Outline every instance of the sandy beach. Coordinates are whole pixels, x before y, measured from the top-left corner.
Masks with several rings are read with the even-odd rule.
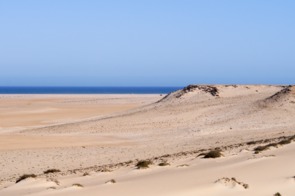
[[[27,95],[0,95],[0,195],[127,195],[175,195],[191,196],[252,195],[263,196],[279,194],[286,196],[295,195],[295,155],[295,86],[254,85],[191,85],[183,89],[167,95]],[[30,174],[27,178],[19,179],[25,174]]]

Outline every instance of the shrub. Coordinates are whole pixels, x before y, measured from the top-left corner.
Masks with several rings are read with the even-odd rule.
[[[259,146],[255,148],[254,149],[255,154],[257,154],[261,152],[262,151],[269,149],[269,147],[265,146]]]
[[[261,152],[262,151],[268,150],[271,147],[278,147],[278,145],[283,145],[290,144],[292,142],[293,138],[293,135],[292,137],[282,140],[279,142],[275,143],[271,143],[263,146],[259,146],[255,148],[254,147],[255,154],[257,154]]]
[[[116,180],[112,179],[106,182],[107,183],[113,183],[111,184],[116,183]]]
[[[153,161],[147,160],[143,160],[139,161],[136,165],[137,169],[144,169],[149,167],[150,164],[151,166],[152,162]]]
[[[170,164],[166,161],[164,161],[158,164],[160,166],[169,166]]]
[[[58,169],[49,169],[43,172],[44,174],[55,173],[62,172]]]
[[[91,175],[87,172],[86,172],[82,175],[84,176],[88,176]]]
[[[278,143],[280,145],[284,145],[289,144],[293,141],[290,139],[287,139],[283,140]]]
[[[202,158],[218,158],[222,156],[223,156],[221,152],[221,150],[213,150],[209,151],[208,153],[205,153],[201,154],[205,156]]]
[[[246,143],[248,145],[253,145],[257,143],[256,141],[251,141]]]
[[[282,195],[278,192],[273,195],[275,196],[280,196]]]
[[[84,186],[78,183],[76,183],[71,186],[83,187]]]
[[[28,178],[34,178],[38,177],[34,174],[25,174],[21,176],[16,180],[16,184],[17,183]]]
[[[52,179],[53,182],[57,184],[55,185],[60,185],[60,182],[56,179]]]

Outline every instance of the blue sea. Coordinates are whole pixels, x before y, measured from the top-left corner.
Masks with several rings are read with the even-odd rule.
[[[0,94],[166,94],[180,89],[183,87],[0,87]]]

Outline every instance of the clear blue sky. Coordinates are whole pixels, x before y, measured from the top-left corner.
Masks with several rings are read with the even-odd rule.
[[[295,74],[295,0],[289,0],[214,0],[136,0],[132,1],[112,0],[0,0],[0,86],[153,86],[182,86],[193,83],[241,83],[294,84]]]

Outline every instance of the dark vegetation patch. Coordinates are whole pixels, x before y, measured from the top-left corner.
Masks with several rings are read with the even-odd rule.
[[[284,145],[289,144],[292,142],[292,139],[286,139],[284,140],[283,140],[277,143],[280,145]]]
[[[215,149],[213,150],[212,150],[206,153],[202,153],[197,156],[204,156],[202,157],[207,159],[208,158],[218,158],[224,155],[222,154],[220,149]]]
[[[55,183],[57,184],[55,185],[60,185],[60,182],[56,179],[52,179],[51,181]]]
[[[152,164],[152,161],[150,160],[143,160],[139,161],[136,165],[137,169],[145,169],[150,167],[148,166]]]
[[[219,92],[217,88],[217,87],[212,86],[208,85],[203,85],[205,86],[199,85],[190,85],[186,87],[182,90],[183,92],[184,93],[179,95],[181,96],[177,97],[177,98],[181,97],[183,94],[194,91],[196,89],[198,89],[207,93],[211,94],[213,96],[219,96]]]
[[[257,154],[263,151],[267,150],[271,147],[276,147],[289,144],[295,139],[295,134],[294,136],[286,137],[282,137],[281,141],[275,142],[277,143],[272,143],[256,147],[255,149],[254,147],[254,153]]]
[[[87,172],[83,173],[83,176],[87,176],[91,175]]]
[[[58,169],[49,169],[43,172],[44,174],[55,173],[62,172]]]
[[[164,161],[158,164],[160,166],[169,166],[170,164],[166,161]]]
[[[278,192],[273,195],[275,196],[283,196]]]
[[[206,93],[208,93],[215,97],[219,97],[219,93],[218,88],[213,86],[207,85],[188,85],[188,86],[182,89],[183,90],[176,91],[175,96],[176,98],[180,98],[187,93],[192,92],[197,89],[202,91]],[[165,100],[173,94],[171,92],[164,97],[158,101],[156,102],[158,103]]]
[[[257,154],[263,151],[267,150],[271,147],[278,147],[278,144],[276,143],[271,143],[266,145],[260,146],[259,146],[255,148],[254,149],[255,154]]]
[[[116,183],[116,180],[112,179],[106,182],[107,183],[112,183],[112,184]]]
[[[34,174],[25,174],[21,176],[16,180],[16,183],[20,183],[19,182],[24,180],[28,178],[34,178],[38,177]]]
[[[251,141],[246,143],[248,145],[252,145],[259,144],[263,142],[263,140],[259,140],[255,141]]]
[[[82,187],[80,188],[84,187],[84,186],[78,183],[76,183],[71,186]]]

